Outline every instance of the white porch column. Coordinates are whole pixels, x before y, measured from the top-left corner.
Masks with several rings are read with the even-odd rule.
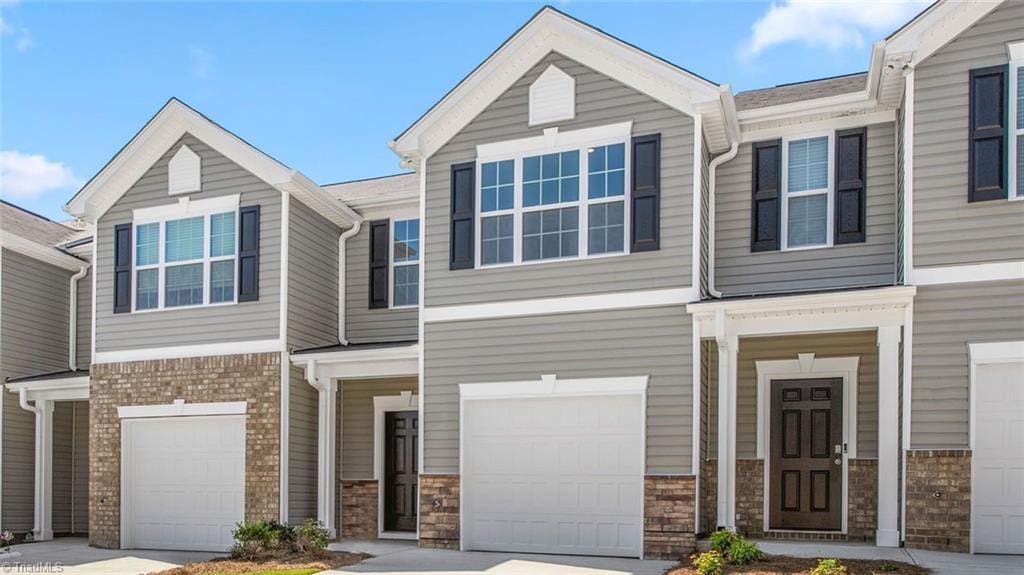
[[[54,404],[53,400],[37,400],[34,407],[35,417],[35,467],[34,518],[33,539],[37,541],[53,540],[52,521],[52,460],[53,456],[52,443],[53,418]]]
[[[311,361],[306,367],[306,379],[318,392],[318,447],[317,518],[333,537],[337,534],[335,513],[336,505],[336,451],[337,381],[329,377],[317,377],[315,363]]]
[[[900,540],[898,521],[899,465],[900,455],[899,432],[899,358],[900,326],[895,326],[879,327],[877,335],[878,353],[878,488],[876,545],[880,547],[898,547]]]
[[[718,454],[717,485],[717,526],[735,532],[736,502],[735,498],[736,454],[736,407],[738,336],[723,334],[716,338],[718,349]],[[720,334],[724,331],[724,326],[720,326]]]

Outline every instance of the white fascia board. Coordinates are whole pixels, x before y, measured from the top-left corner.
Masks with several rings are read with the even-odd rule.
[[[98,364],[107,363],[200,357],[278,352],[282,350],[282,340],[278,339],[263,340],[232,342],[165,347],[108,351],[97,351],[93,363]]]
[[[318,379],[366,379],[404,377],[418,377],[418,358],[402,358],[390,360],[370,360],[359,362],[331,363],[331,362],[316,363],[316,374]]]
[[[869,96],[865,85],[866,90],[794,102],[790,103],[738,111],[737,117],[741,124],[746,122],[775,120],[818,113],[841,111],[849,111],[874,107],[878,104]]]
[[[741,142],[747,143],[767,140],[813,132],[842,130],[878,124],[895,122],[896,114],[894,109],[880,109],[861,113],[821,117],[795,115],[787,118],[785,122],[766,122],[760,120],[756,123],[741,124]]]
[[[312,353],[292,354],[289,358],[294,365],[304,365],[314,361],[318,367],[329,364],[337,364],[356,363],[370,361],[385,361],[418,358],[420,351],[419,343],[413,343],[406,346],[399,346],[360,350],[341,350]]]
[[[185,403],[184,400],[179,399],[170,404],[127,406],[121,406],[117,408],[119,418],[124,419],[167,417],[209,416],[228,415],[246,415],[247,401],[210,403]]]
[[[687,306],[687,311],[699,318],[709,317],[713,319],[716,313],[720,310],[727,314],[808,311],[823,309],[829,310],[870,305],[882,305],[886,304],[902,306],[911,303],[917,289],[913,286],[896,286],[876,289],[852,290],[811,294],[761,298],[750,298],[692,303]]]
[[[886,41],[886,54],[914,53],[910,63],[913,67],[918,65],[965,31],[1004,2],[987,0],[959,1],[948,1],[938,2]]]
[[[645,375],[638,376],[572,379],[559,379],[554,375],[542,375],[540,380],[509,382],[468,383],[459,384],[460,398],[468,400],[555,397],[571,397],[605,395],[644,394],[647,388],[649,376]]]
[[[1024,279],[1024,260],[1016,260],[1014,261],[996,262],[950,266],[915,267],[912,271],[913,284],[918,285],[937,285],[976,282],[993,281],[1018,280]]]
[[[36,260],[71,271],[79,271],[90,266],[89,262],[79,259],[56,248],[35,242],[0,230],[0,247],[8,249]]]
[[[548,7],[543,9],[422,117],[389,145],[405,164],[414,167],[416,159],[429,157],[549,53],[554,51],[621,82],[685,114],[692,115],[696,103],[720,99],[719,87]]]
[[[77,377],[68,377],[48,379],[38,379],[26,382],[9,383],[5,385],[10,393],[19,393],[25,389],[28,401],[49,400],[53,401],[84,400],[89,400],[89,375],[85,375]]]

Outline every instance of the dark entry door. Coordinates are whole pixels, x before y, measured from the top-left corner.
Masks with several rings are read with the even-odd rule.
[[[840,530],[842,518],[841,502],[843,466],[842,421],[842,379],[818,379],[814,380],[775,380],[771,386],[770,507],[770,527],[776,529]]]
[[[385,466],[384,489],[384,530],[415,532],[417,519],[418,455],[418,413],[414,411],[402,411],[400,412],[386,412],[385,417]]]

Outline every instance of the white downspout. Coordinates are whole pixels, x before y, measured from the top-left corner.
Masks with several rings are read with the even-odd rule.
[[[738,154],[739,141],[734,141],[727,152],[715,157],[709,164],[709,190],[708,207],[709,211],[708,218],[708,293],[715,298],[722,298],[723,294],[715,288],[715,222],[716,174],[717,167],[721,164],[734,158]]]
[[[346,251],[346,245],[349,238],[358,234],[361,228],[362,219],[355,221],[352,227],[344,232],[339,237],[339,259],[338,298],[339,302],[338,321],[338,335],[339,343],[343,345],[348,345],[348,341],[346,337],[346,269],[347,262]]]
[[[73,371],[77,371],[77,359],[76,355],[77,339],[77,289],[78,281],[86,275],[90,266],[82,266],[80,270],[71,276],[69,289],[70,299],[69,334],[68,361],[69,370]]]
[[[53,402],[46,400],[37,400],[33,406],[28,403],[28,390],[23,388],[19,390],[19,401],[20,407],[34,414],[35,434],[34,499],[33,503],[34,525],[32,533],[34,541],[47,541],[53,539],[52,526],[52,424]]]

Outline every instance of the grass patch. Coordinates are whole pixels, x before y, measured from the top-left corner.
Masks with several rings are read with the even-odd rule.
[[[724,566],[723,575],[737,574],[752,575],[809,575],[818,564],[819,559],[764,555],[762,559],[743,565],[728,564]],[[881,575],[891,573],[899,575],[927,575],[931,573],[929,569],[916,565],[894,561],[841,559],[842,565],[846,566],[848,575]],[[666,575],[699,575],[691,559],[685,559],[677,566],[669,570]]]
[[[262,560],[242,560],[227,558],[218,558],[207,561],[188,564],[159,572],[155,575],[307,575],[358,563],[372,556],[366,554],[324,551],[315,555],[303,554],[284,555]]]

